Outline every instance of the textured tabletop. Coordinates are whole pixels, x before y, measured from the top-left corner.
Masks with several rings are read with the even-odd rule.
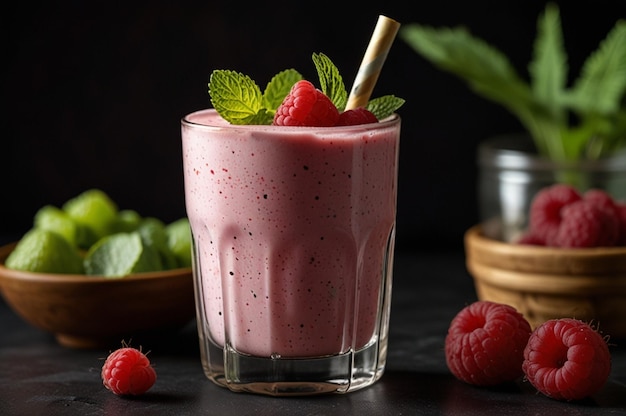
[[[613,361],[612,374],[606,386],[592,398],[576,403],[559,402],[538,394],[526,381],[491,389],[471,387],[455,379],[447,369],[443,349],[444,339],[450,319],[465,305],[476,299],[472,281],[465,268],[463,253],[398,253],[396,257],[387,372],[379,382],[369,388],[345,395],[292,398],[278,398],[231,392],[208,381],[202,372],[194,323],[190,323],[177,337],[144,345],[158,374],[157,382],[147,394],[136,398],[122,398],[114,395],[103,387],[100,377],[101,366],[109,350],[74,350],[59,346],[51,335],[29,326],[0,300],[0,414],[5,415],[207,415],[327,415],[331,414],[360,415],[466,415],[478,414],[509,415],[587,415],[626,414],[626,349],[623,341],[613,340],[611,347]]]

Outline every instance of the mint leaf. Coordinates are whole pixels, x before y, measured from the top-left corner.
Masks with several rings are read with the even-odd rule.
[[[337,67],[334,64],[327,56],[321,53],[317,54],[314,53],[312,57],[314,63],[318,74],[321,90],[330,99],[340,112],[344,110],[347,103],[347,92],[345,85]]]
[[[240,120],[242,125],[268,125],[272,124],[275,112],[271,112],[264,108],[262,108],[255,114],[249,117]]]
[[[393,95],[386,95],[370,100],[365,108],[374,114],[379,121],[391,115],[392,114],[405,103],[404,99],[397,97]]]
[[[416,24],[410,24],[399,30],[399,34],[414,50],[422,55],[434,65],[460,77],[478,94],[500,104],[516,115],[532,134],[541,152],[547,151],[542,140],[546,136],[553,137],[555,124],[551,119],[547,108],[533,96],[530,86],[519,76],[506,56],[499,50],[480,39],[473,36],[465,28],[445,28],[437,29]]]
[[[533,58],[528,67],[531,80],[532,93],[538,104],[537,108],[531,109],[530,113],[523,120],[534,137],[537,148],[544,154],[549,154],[556,159],[566,159],[576,152],[577,145],[571,139],[567,144],[553,138],[559,137],[561,128],[567,121],[567,113],[562,104],[563,97],[567,79],[567,57],[563,45],[561,23],[558,9],[551,3],[546,6],[545,12],[539,18],[537,22],[537,35],[534,43]],[[540,110],[544,114],[539,114]]]
[[[280,106],[294,84],[304,78],[300,73],[293,69],[288,69],[279,73],[272,78],[268,84],[263,94],[263,105],[271,114],[275,113],[276,109]]]
[[[212,72],[209,83],[209,91],[212,105],[223,118],[232,124],[239,125],[268,125],[272,123],[275,111],[288,93],[293,84],[303,77],[293,69],[288,69],[277,74],[269,82],[263,94],[258,86],[250,77],[234,71],[226,70],[216,70]]]
[[[571,99],[570,103],[578,112],[593,112],[606,114],[615,113],[620,109],[621,101],[626,89],[626,20],[619,20],[596,51],[588,57],[583,66],[581,75],[575,83],[571,91]]]
[[[563,45],[561,25],[558,9],[552,4],[548,4],[544,14],[538,21],[538,32],[534,46],[534,57],[529,66],[529,72],[531,76],[531,84],[533,93],[540,101],[544,103],[555,119],[563,120],[565,113],[561,105],[562,94],[567,82],[567,57]]]
[[[218,113],[225,119],[233,124],[248,124],[249,120],[254,119],[257,114],[262,108],[262,96],[260,88],[250,77],[234,71],[226,70],[216,70],[211,73],[209,84],[209,93],[211,98],[211,102]]]
[[[565,103],[571,111],[575,113],[578,121],[577,125],[571,126],[563,136],[563,146],[575,156],[595,159],[609,155],[626,146],[626,125],[623,120],[626,113],[626,101],[624,101],[626,90],[626,21],[620,19],[600,44],[598,49],[589,56],[583,65],[581,73],[575,82],[573,87],[567,92]]]
[[[465,28],[444,28],[440,30],[416,24],[410,24],[401,29],[399,34],[411,47],[431,61],[435,66],[455,74],[465,80],[477,93],[502,104],[511,109],[526,108],[531,105],[532,99],[529,86],[520,78],[505,55],[495,48],[480,39],[473,36]]]

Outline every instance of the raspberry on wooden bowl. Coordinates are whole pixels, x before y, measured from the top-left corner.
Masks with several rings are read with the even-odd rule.
[[[514,307],[524,315],[533,328],[550,319],[557,318],[575,318],[596,324],[603,333],[614,338],[626,338],[626,246],[586,248],[564,248],[508,243],[485,236],[480,223],[466,231],[464,239],[467,269],[473,278],[477,295],[480,300],[486,300],[508,304]]]

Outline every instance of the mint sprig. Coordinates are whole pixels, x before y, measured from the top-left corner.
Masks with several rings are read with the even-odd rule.
[[[291,87],[298,79],[302,79],[301,75],[292,70],[286,70],[274,76],[267,86],[263,94],[260,88],[249,76],[230,70],[216,70],[211,73],[209,84],[209,91],[212,105],[221,116],[232,124],[238,125],[255,124],[271,124],[275,110],[280,103]]]
[[[386,95],[369,100],[366,109],[373,113],[377,118],[377,119],[381,120],[387,117],[392,114],[405,103],[404,99],[397,97],[393,95]]]
[[[232,124],[237,125],[267,125],[272,124],[275,112],[282,103],[294,84],[304,78],[300,73],[293,69],[287,69],[276,74],[270,81],[262,93],[258,84],[248,76],[232,70],[214,70],[211,74],[208,86],[211,103],[220,116]],[[338,69],[327,55],[314,53],[312,58],[317,71],[321,90],[333,103],[339,111],[343,111],[347,103],[347,90]],[[403,105],[405,101],[392,95],[371,99],[366,108],[380,120],[390,115]]]
[[[322,92],[330,98],[330,99],[340,112],[344,110],[347,103],[348,94],[345,85],[337,67],[333,63],[325,54],[314,54],[312,58],[317,71]]]
[[[438,67],[462,78],[474,92],[503,106],[516,116],[532,137],[540,154],[556,161],[574,161],[584,159],[596,159],[626,148],[626,20],[618,20],[596,51],[588,57],[584,64],[580,75],[571,87],[566,86],[568,68],[558,6],[548,2],[544,13],[539,16],[532,60],[529,65],[529,81],[524,80],[515,70],[506,56],[499,50],[472,35],[464,28],[435,28],[414,24],[405,25],[399,32],[400,37],[425,58]]]
[[[276,110],[280,105],[294,84],[303,79],[302,75],[293,69],[288,69],[279,73],[272,78],[265,89],[263,96],[263,107],[269,111],[273,117]]]

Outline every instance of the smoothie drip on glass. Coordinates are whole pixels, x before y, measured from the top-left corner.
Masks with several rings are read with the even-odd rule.
[[[377,335],[381,307],[385,290],[383,279],[391,267],[395,229],[399,119],[394,116],[375,129],[362,125],[334,129],[266,126],[230,126],[212,109],[189,114],[185,122],[207,126],[191,129],[183,124],[183,154],[185,170],[186,204],[195,243],[197,272],[203,281],[199,313],[204,314],[212,342],[220,346],[228,345],[241,353],[264,357],[307,357],[339,354],[365,347]]]

